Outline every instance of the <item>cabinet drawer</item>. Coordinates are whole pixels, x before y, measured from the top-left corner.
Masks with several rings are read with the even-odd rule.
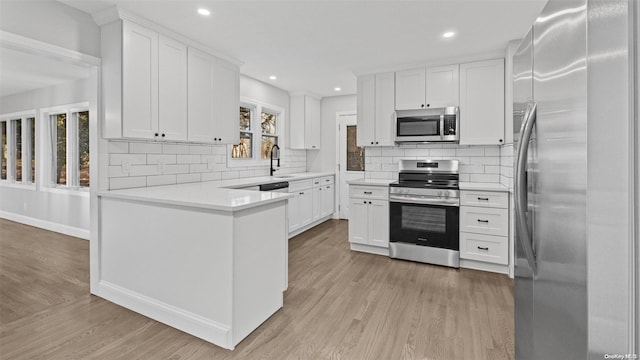
[[[508,236],[508,210],[506,209],[488,208],[478,207],[460,206],[460,231],[483,234],[501,236]]]
[[[357,185],[350,185],[349,190],[349,196],[351,197],[372,199],[376,199],[387,200],[388,198],[388,187],[365,186]]]
[[[508,264],[508,237],[486,235],[461,232],[460,235],[460,258],[467,259],[506,265]]]
[[[327,185],[333,184],[334,182],[334,177],[332,176],[327,176],[323,177],[313,178],[313,187],[317,187]]]
[[[312,179],[307,179],[305,180],[301,180],[289,182],[289,192],[297,192],[301,190],[310,189],[312,188]]]
[[[508,208],[508,192],[497,192],[475,191],[461,191],[461,205],[466,206],[478,206],[496,208]]]

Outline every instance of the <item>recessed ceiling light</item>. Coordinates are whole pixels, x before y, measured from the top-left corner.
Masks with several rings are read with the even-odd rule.
[[[199,8],[198,11],[199,14],[205,16],[207,16],[211,14],[212,13],[208,10],[203,8]]]
[[[451,31],[449,31],[444,33],[441,35],[445,38],[450,38],[454,36],[455,34],[455,32]]]
[[[340,87],[336,87],[335,86],[334,91],[338,92],[342,90],[341,89]]]
[[[269,79],[272,80],[276,80],[277,78],[277,76],[273,75],[269,76]]]

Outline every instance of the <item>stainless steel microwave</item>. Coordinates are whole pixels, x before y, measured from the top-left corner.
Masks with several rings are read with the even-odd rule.
[[[451,142],[455,143],[459,142],[459,111],[458,107],[446,107],[442,108],[435,108],[415,110],[399,110],[396,112],[395,129],[395,142],[400,143],[413,142],[411,143],[434,142]]]

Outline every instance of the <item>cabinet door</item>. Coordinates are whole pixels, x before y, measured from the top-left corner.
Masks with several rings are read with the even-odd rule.
[[[460,144],[471,145],[499,145],[504,143],[504,59],[486,61],[462,64],[460,66]]]
[[[305,96],[305,149],[320,149],[320,101],[316,99],[309,96]]]
[[[158,117],[158,131],[161,133],[160,138],[166,140],[187,140],[187,49],[186,45],[166,37],[160,35],[158,45],[158,50],[159,54],[158,61],[158,104],[159,108]]]
[[[306,190],[300,191],[299,196],[299,201],[298,205],[299,205],[298,211],[300,218],[300,226],[304,226],[310,224],[313,218],[313,197],[312,193],[313,193],[312,189],[308,189]]]
[[[129,22],[124,21],[123,26],[122,93],[122,111],[123,133],[124,137],[153,139],[158,131],[158,34],[154,32]]]
[[[459,102],[459,64],[452,65],[437,67],[427,68],[426,73],[426,97],[427,107],[437,107],[458,106]]]
[[[351,243],[368,244],[367,236],[368,238],[368,205],[366,200],[354,198],[350,198],[349,203],[348,238]]]
[[[375,79],[375,145],[384,146],[393,146],[393,134],[395,107],[395,74],[391,72],[389,73],[376,74]]]
[[[312,188],[313,197],[312,202],[313,202],[312,209],[312,221],[317,221],[320,217],[324,216],[322,214],[322,192],[323,188],[322,187]]]
[[[239,123],[239,70],[237,66],[222,60],[217,59],[214,65],[213,72],[213,94],[214,124],[215,128],[214,137],[215,142],[219,144],[236,144],[240,142]]]
[[[301,218],[299,214],[299,195],[296,193],[294,196],[288,199],[288,214],[289,232],[292,232],[301,227],[301,223],[300,222]]]
[[[415,69],[395,72],[395,108],[398,110],[408,110],[425,108],[426,104],[426,77],[425,68],[418,69]]]
[[[371,204],[368,205],[368,232],[369,236],[368,241],[369,245],[388,248],[389,240],[389,205],[388,201],[380,200],[371,200]]]
[[[214,68],[215,60],[212,56],[189,47],[188,52],[188,141],[197,142],[213,143],[216,129],[214,122]]]
[[[357,146],[370,146],[375,144],[375,75],[359,76],[357,83]]]
[[[335,194],[333,185],[326,185],[322,187],[321,196],[321,217],[329,216],[334,213],[334,200]]]

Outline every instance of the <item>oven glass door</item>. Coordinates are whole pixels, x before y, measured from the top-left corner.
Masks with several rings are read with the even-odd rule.
[[[428,136],[441,136],[440,115],[434,115],[432,116],[402,117],[397,119],[397,123],[396,136],[400,138],[405,137]]]
[[[448,206],[390,202],[390,241],[395,242],[401,242],[434,247],[455,250],[459,250],[459,207]]]

